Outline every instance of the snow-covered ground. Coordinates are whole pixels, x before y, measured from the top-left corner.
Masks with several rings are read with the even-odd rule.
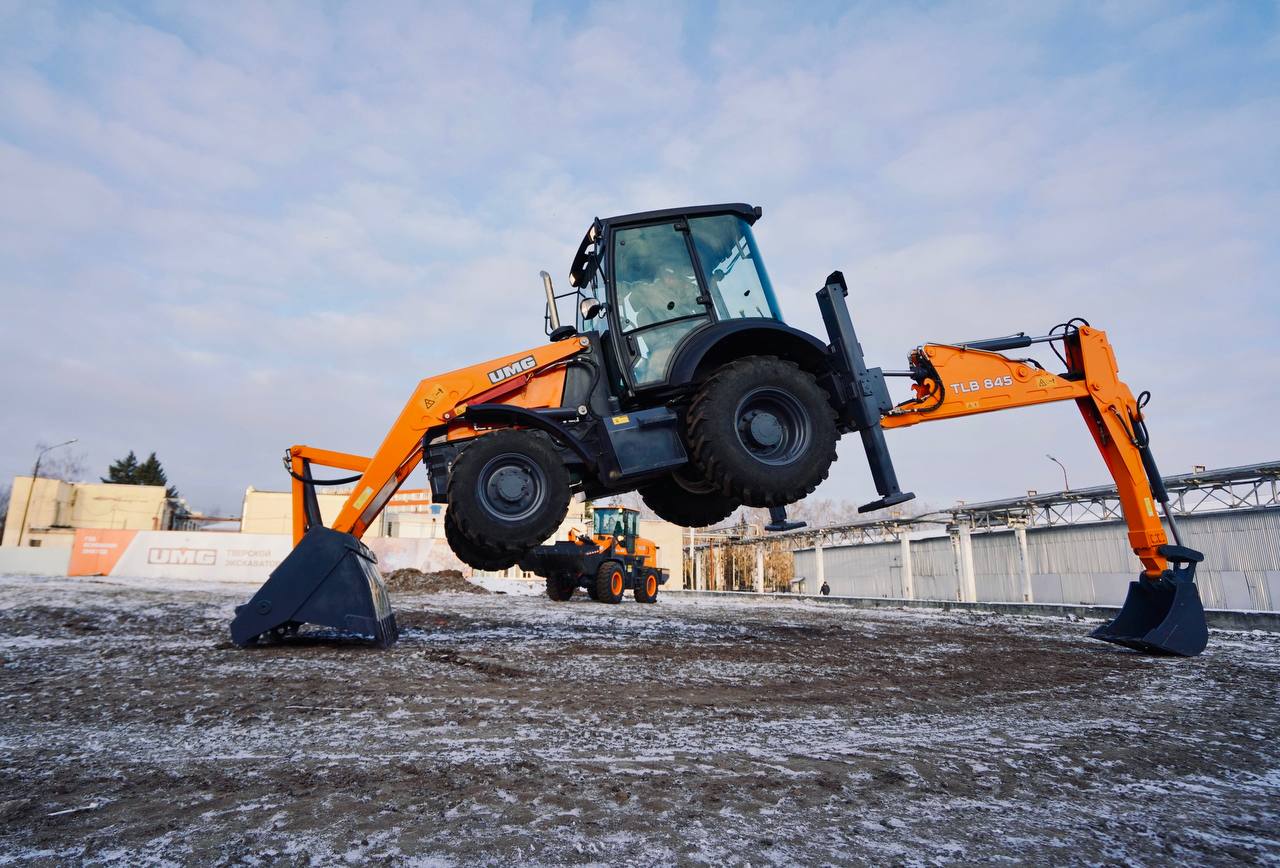
[[[0,578],[0,820],[0,863],[241,862],[251,864],[389,861],[428,864],[720,864],[1020,862],[1137,864],[1280,861],[1280,636],[1214,632],[1207,654],[1192,660],[1154,659],[1089,640],[1081,623],[975,614],[853,610],[804,602],[662,597],[656,606],[550,602],[521,583],[487,579],[492,595],[446,594],[396,598],[402,640],[390,650],[312,641],[242,651],[226,641],[226,624],[245,587],[212,583],[170,590],[153,581]]]

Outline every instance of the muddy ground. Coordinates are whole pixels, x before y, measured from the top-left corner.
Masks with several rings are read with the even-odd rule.
[[[554,603],[538,596],[449,594],[398,596],[402,641],[389,651],[313,642],[242,651],[226,641],[227,618],[252,589],[228,585],[172,592],[107,580],[0,578],[0,863],[467,864],[935,864],[995,861],[1153,865],[1280,862],[1280,636],[1214,632],[1208,653],[1194,660],[1153,659],[1089,640],[1082,623],[976,615],[862,611],[811,602],[782,603],[661,598],[657,606]]]

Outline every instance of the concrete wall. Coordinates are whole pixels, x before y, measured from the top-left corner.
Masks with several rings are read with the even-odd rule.
[[[18,546],[24,508],[27,514],[26,531],[21,534],[22,546],[30,546],[35,543],[41,546],[71,547],[75,528],[158,530],[168,527],[170,512],[164,488],[160,486],[144,486],[103,483],[69,483],[53,479],[41,478],[33,481],[31,477],[19,476],[14,478],[2,546]]]
[[[970,534],[974,599],[979,602],[1024,602],[1119,606],[1141,568],[1128,546],[1125,526],[1119,521],[1063,527],[1029,529],[1026,534],[1031,599],[1024,599],[1024,577],[1014,530],[983,533]],[[1258,509],[1183,517],[1179,522],[1188,545],[1205,553],[1205,559],[1196,572],[1203,604],[1211,608],[1280,611],[1280,510]],[[907,596],[900,542],[825,548],[822,555],[823,571],[834,596],[899,598]],[[945,536],[911,540],[909,553],[914,599],[961,601],[968,597],[962,580],[963,550],[955,537]],[[817,559],[814,548],[794,553],[796,576],[806,576],[806,592],[816,591]]]
[[[71,547],[12,547],[0,547],[0,575],[44,575],[61,576],[67,574],[71,551]]]

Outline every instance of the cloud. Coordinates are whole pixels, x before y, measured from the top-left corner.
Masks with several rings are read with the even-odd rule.
[[[916,343],[1031,331],[1083,314],[1112,334],[1124,376],[1153,392],[1153,435],[1166,470],[1269,459],[1276,421],[1277,245],[1280,39],[1274,19],[1242,8],[1119,4],[1090,8],[957,4],[782,7],[769,4],[535,4],[209,5],[148,8],[8,5],[0,10],[0,295],[8,315],[0,326],[7,412],[0,428],[0,474],[23,472],[35,441],[78,435],[96,467],[131,449],[157,451],[195,505],[237,504],[244,485],[283,486],[276,453],[299,440],[356,452],[373,449],[417,379],[541,341],[540,268],[560,280],[591,217],[691,202],[749,201],[766,209],[757,231],[790,322],[820,331],[812,293],[834,267],[847,273],[862,342],[873,363],[898,368]],[[893,433],[901,478],[930,501],[978,500],[1056,484],[1045,450],[1065,460],[1080,485],[1106,477],[1073,407],[1058,406]],[[822,496],[866,500],[870,487],[856,443],[849,443]]]

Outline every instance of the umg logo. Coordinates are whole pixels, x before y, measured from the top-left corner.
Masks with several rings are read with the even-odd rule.
[[[152,547],[147,550],[147,563],[158,565],[181,565],[212,566],[216,564],[216,550],[206,549]]]
[[[489,372],[487,375],[492,384],[496,384],[502,381],[537,366],[534,356],[528,356],[510,364]]]

